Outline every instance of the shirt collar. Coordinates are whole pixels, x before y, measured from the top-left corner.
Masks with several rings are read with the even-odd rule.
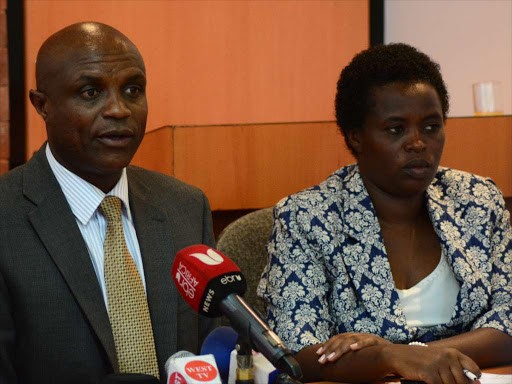
[[[51,169],[60,185],[63,192],[74,215],[82,224],[86,225],[95,213],[103,199],[107,196],[115,196],[121,199],[124,208],[123,211],[129,220],[132,221],[129,203],[128,190],[128,183],[127,179],[126,168],[123,169],[120,179],[113,189],[106,194],[98,188],[70,171],[58,162],[53,155],[48,142],[46,148],[46,155]]]

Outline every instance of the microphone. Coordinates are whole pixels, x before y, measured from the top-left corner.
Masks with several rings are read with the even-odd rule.
[[[210,317],[216,317],[224,314],[230,321],[237,333],[249,341],[253,349],[260,352],[276,367],[286,372],[295,378],[300,379],[302,375],[301,369],[291,352],[253,309],[240,296],[246,291],[246,282],[240,270],[233,261],[218,251],[204,245],[193,245],[178,252],[173,263],[172,276],[180,294],[189,305],[200,314]]]

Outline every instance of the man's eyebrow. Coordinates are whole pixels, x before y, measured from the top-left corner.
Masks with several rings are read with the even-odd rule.
[[[80,83],[98,83],[102,82],[102,76],[98,76],[89,74],[81,74],[74,82],[75,84]]]
[[[84,83],[102,83],[104,80],[105,76],[103,75],[85,74],[81,74],[74,82],[75,84]],[[134,74],[129,76],[124,80],[125,84],[127,82],[134,82],[134,81],[138,82],[142,81],[142,82],[146,83],[146,76],[142,73],[136,73]]]
[[[144,74],[140,73],[136,73],[132,75],[127,77],[125,80],[125,82],[142,81],[145,83],[146,81],[146,77]]]

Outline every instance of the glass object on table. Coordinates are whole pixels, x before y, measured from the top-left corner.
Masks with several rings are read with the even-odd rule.
[[[483,81],[472,84],[473,92],[473,100],[475,116],[480,116],[503,115],[504,113],[502,83],[498,81]]]

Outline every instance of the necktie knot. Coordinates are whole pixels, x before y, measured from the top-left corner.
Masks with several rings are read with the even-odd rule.
[[[119,222],[121,219],[121,201],[118,197],[110,196],[106,196],[100,204],[100,210],[107,220],[107,222]]]

